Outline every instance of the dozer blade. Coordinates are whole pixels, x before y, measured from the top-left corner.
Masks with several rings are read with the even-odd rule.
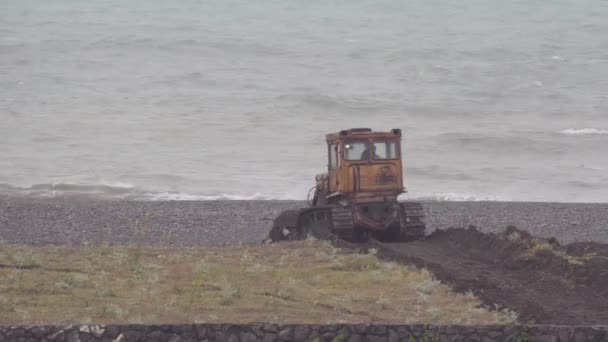
[[[331,209],[325,208],[307,208],[298,210],[288,210],[283,212],[275,219],[267,240],[273,242],[279,241],[302,240],[312,236],[319,239],[333,239],[331,216]]]
[[[299,234],[298,231],[298,225],[299,217],[301,210],[286,210],[281,213],[273,222],[273,226],[270,231],[267,240],[272,242],[292,240],[296,240]]]

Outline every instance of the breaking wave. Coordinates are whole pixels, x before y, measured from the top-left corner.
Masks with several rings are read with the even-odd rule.
[[[306,201],[306,194],[284,193],[262,193],[258,192],[250,193],[221,193],[213,194],[192,192],[162,191],[155,192],[143,189],[128,183],[114,182],[109,182],[105,184],[81,184],[59,183],[37,184],[27,187],[19,187],[6,184],[0,184],[0,195],[5,194],[16,196],[45,198],[79,196],[91,198],[148,201],[214,201],[218,200],[225,201],[248,201],[281,200]],[[428,195],[412,196],[405,194],[400,196],[398,200],[447,201],[498,201],[506,199],[493,196],[479,196],[470,194],[454,193],[433,193]]]
[[[0,197],[5,196],[23,198],[79,198],[99,200],[156,201],[302,201],[306,201],[306,194],[298,192],[286,193],[273,192],[229,193],[182,192],[176,191],[154,191],[137,187],[127,183],[112,183],[106,184],[79,184],[59,183],[37,184],[27,187],[19,187],[6,184],[0,184]],[[423,193],[419,192],[415,195],[403,194],[399,196],[398,201],[414,201],[437,202],[447,201],[454,202],[489,202],[540,201],[540,199],[521,198],[517,196],[513,197],[508,195],[497,196],[485,194],[478,194],[463,192],[437,192]],[[601,202],[601,198],[590,200],[586,198],[570,198],[567,202]],[[594,188],[589,184],[577,184],[570,184],[570,186],[584,187],[588,189]]]
[[[155,192],[139,188],[131,184],[118,182],[112,182],[107,184],[83,184],[57,183],[37,184],[27,187],[19,187],[6,184],[0,184],[0,194],[6,194],[16,196],[39,197],[45,198],[72,196],[78,196],[91,197],[103,199],[116,199],[150,201],[201,201],[224,200],[304,200],[300,196],[296,196],[289,194],[266,194],[257,192],[250,194],[232,194],[228,193],[214,194],[207,194],[176,192]]]
[[[147,194],[143,199],[153,201],[192,201],[225,200],[243,200],[247,201],[266,200],[288,200],[301,201],[305,200],[305,196],[296,196],[287,194],[281,195],[277,195],[257,193],[249,195],[247,194],[232,194],[204,195],[184,193],[165,192],[161,193],[153,193]],[[494,201],[505,201],[505,199],[495,196],[481,196],[469,194],[457,193],[434,193],[434,194],[415,196],[409,196],[406,194],[399,196],[400,201],[410,200],[429,201],[450,201],[471,202]]]
[[[429,195],[413,196],[401,195],[398,199],[401,201],[407,200],[430,201],[447,201],[470,202],[498,201],[510,201],[507,199],[501,198],[497,196],[490,196],[476,195],[460,193],[434,193]]]
[[[301,198],[285,195],[280,196],[267,194],[256,193],[248,195],[246,194],[241,195],[235,194],[206,195],[171,192],[163,192],[161,193],[147,193],[141,200],[160,201],[203,201],[226,200],[242,200],[246,201],[263,200],[302,200]]]
[[[604,129],[588,128],[584,128],[580,129],[567,129],[560,131],[561,134],[572,135],[603,135],[608,134],[608,130]]]
[[[117,182],[109,182],[108,184],[91,184],[57,183],[34,184],[28,187],[13,186],[8,184],[0,184],[0,193],[7,193],[13,195],[20,195],[38,197],[54,197],[70,195],[88,195],[104,197],[121,198],[125,198],[138,191],[132,184]]]

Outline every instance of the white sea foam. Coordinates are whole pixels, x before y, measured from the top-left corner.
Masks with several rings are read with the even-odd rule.
[[[222,194],[206,195],[189,193],[169,192],[164,192],[160,193],[142,193],[140,199],[154,201],[202,201],[225,200],[294,200],[301,201],[305,200],[305,195],[283,194],[279,195],[275,194],[253,193],[255,194]],[[431,201],[502,201],[507,200],[496,196],[477,195],[458,193],[432,193],[432,194],[417,196],[410,196],[406,194],[399,196],[400,201],[412,200]]]
[[[183,192],[176,192],[170,191],[162,192],[157,192],[151,191],[137,187],[132,184],[121,182],[109,182],[105,181],[94,184],[68,183],[63,183],[57,182],[41,184],[35,184],[28,186],[15,186],[7,184],[0,184],[0,194],[6,193],[29,196],[52,197],[59,197],[69,195],[75,195],[94,196],[102,198],[126,199],[150,201],[201,201],[224,200],[305,200],[304,195],[300,196],[287,193],[283,194],[261,193],[257,192],[248,194],[232,194],[228,193],[208,194],[202,194]]]
[[[472,202],[481,201],[510,201],[507,199],[501,198],[497,196],[475,195],[471,194],[457,193],[453,193],[448,192],[444,193],[434,193],[426,195],[417,196],[401,195],[398,199],[399,201],[408,200],[433,201],[474,201]]]
[[[134,185],[130,183],[115,181],[108,181],[102,180],[98,183],[100,183],[100,185],[115,188],[130,189],[135,188],[135,185]]]
[[[290,200],[305,201],[305,195],[289,194],[267,194],[263,193],[243,194],[203,194],[172,192],[151,193],[142,193],[135,197],[138,199],[152,201],[203,201],[226,200],[243,200],[247,201],[260,200]],[[495,196],[478,195],[458,193],[432,193],[432,194],[417,196],[410,196],[406,194],[399,196],[400,201],[410,200],[431,201],[503,201],[506,199]]]
[[[202,201],[225,200],[303,200],[303,199],[288,195],[278,195],[257,193],[251,194],[226,194],[208,195],[174,192],[164,192],[160,193],[151,193],[143,194],[141,199],[153,201]]]
[[[559,133],[569,135],[601,135],[608,134],[608,130],[604,129],[590,128],[574,129],[570,128],[572,129],[566,129],[559,132]]]
[[[107,185],[86,185],[59,183],[36,184],[29,187],[17,187],[0,183],[0,195],[5,194],[51,198],[69,196],[81,196],[97,198],[149,201],[261,201],[282,200],[305,201],[306,197],[305,193],[296,192],[292,193],[219,193],[215,194],[211,193],[181,192],[174,191],[156,192],[132,186],[128,184],[122,184],[122,187],[111,187]],[[399,196],[398,201],[443,201],[466,202],[495,201],[541,201],[545,198],[536,198],[512,196],[494,196],[486,194],[461,193],[457,192],[437,192],[417,195],[405,194]],[[592,197],[588,196],[579,198],[568,198],[567,202],[603,202],[605,197]],[[555,198],[548,195],[546,197]],[[559,200],[552,200],[558,202]]]

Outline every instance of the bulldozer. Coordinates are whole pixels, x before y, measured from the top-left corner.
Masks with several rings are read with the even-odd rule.
[[[402,202],[398,201],[398,196],[406,192],[403,185],[403,169],[401,155],[401,143],[402,133],[400,129],[393,129],[389,131],[373,131],[368,128],[352,128],[326,135],[328,158],[327,172],[315,176],[316,183],[309,193],[308,199],[309,207],[295,210],[285,210],[275,219],[267,240],[273,241],[294,240],[304,239],[310,236],[321,239],[340,239],[352,242],[363,242],[371,239],[390,242],[414,240],[423,238],[425,234],[424,211],[421,203],[408,201]]]

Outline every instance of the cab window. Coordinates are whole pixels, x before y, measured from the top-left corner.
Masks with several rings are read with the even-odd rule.
[[[393,159],[398,159],[397,154],[397,142],[389,140],[378,140],[373,142],[374,150],[374,159],[378,160]]]
[[[350,161],[369,160],[369,142],[366,140],[361,140],[357,141],[350,141],[345,143],[344,146],[345,155],[344,158]]]
[[[338,165],[338,145],[336,144],[330,144],[329,147],[329,170],[333,170],[337,169]]]

